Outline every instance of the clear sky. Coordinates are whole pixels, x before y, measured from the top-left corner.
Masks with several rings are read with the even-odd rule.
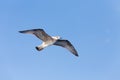
[[[0,41],[0,80],[120,80],[120,0],[1,0],[0,3]],[[51,46],[47,48],[40,52],[34,48],[43,42],[39,40],[39,39],[31,35],[17,33],[19,32],[17,31],[29,29],[33,29],[35,28],[43,28],[49,35],[54,36],[59,35],[64,39],[68,39],[75,47],[79,54],[79,57],[77,57],[72,54],[67,50],[61,47]]]

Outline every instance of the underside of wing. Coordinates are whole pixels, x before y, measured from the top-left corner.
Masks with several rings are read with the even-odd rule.
[[[18,31],[21,33],[27,33],[25,34],[29,33],[27,34],[33,34],[40,39],[45,42],[53,39],[52,38],[52,37],[47,34],[43,29],[30,29],[32,30],[28,30]]]
[[[61,46],[67,49],[71,52],[76,56],[78,56],[78,54],[73,45],[67,40],[57,40],[54,44],[54,45]]]

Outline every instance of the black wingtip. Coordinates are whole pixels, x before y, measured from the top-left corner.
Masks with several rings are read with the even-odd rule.
[[[27,33],[27,30],[23,31],[19,31],[19,33]]]
[[[77,57],[79,57],[78,53],[72,53]]]
[[[79,57],[78,53],[77,55],[76,53],[75,56]]]
[[[17,31],[20,33],[24,33],[24,31]]]
[[[79,57],[78,53],[74,48],[74,51],[71,52],[77,57]]]

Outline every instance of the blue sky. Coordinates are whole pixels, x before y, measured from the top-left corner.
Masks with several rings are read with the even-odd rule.
[[[120,36],[120,0],[1,0],[0,3],[0,35],[1,37],[0,42],[1,46],[0,51],[0,80],[120,80]],[[52,46],[49,47],[40,52],[39,52],[34,48],[42,42],[35,37],[31,35],[27,35],[18,33],[19,30],[33,29],[36,28],[43,28],[46,32],[52,36],[58,35],[65,39],[70,40],[77,50],[79,54],[79,57],[76,57],[69,52],[65,49],[60,47]]]

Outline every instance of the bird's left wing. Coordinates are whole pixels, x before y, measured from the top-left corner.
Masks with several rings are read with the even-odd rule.
[[[71,52],[76,56],[78,56],[78,54],[76,50],[72,44],[67,40],[57,40],[54,44],[54,45],[61,46],[67,49]]]
[[[34,35],[40,39],[45,42],[52,40],[53,40],[51,36],[50,36],[42,29],[30,29],[32,30],[28,30],[18,31],[21,33],[33,34]]]

